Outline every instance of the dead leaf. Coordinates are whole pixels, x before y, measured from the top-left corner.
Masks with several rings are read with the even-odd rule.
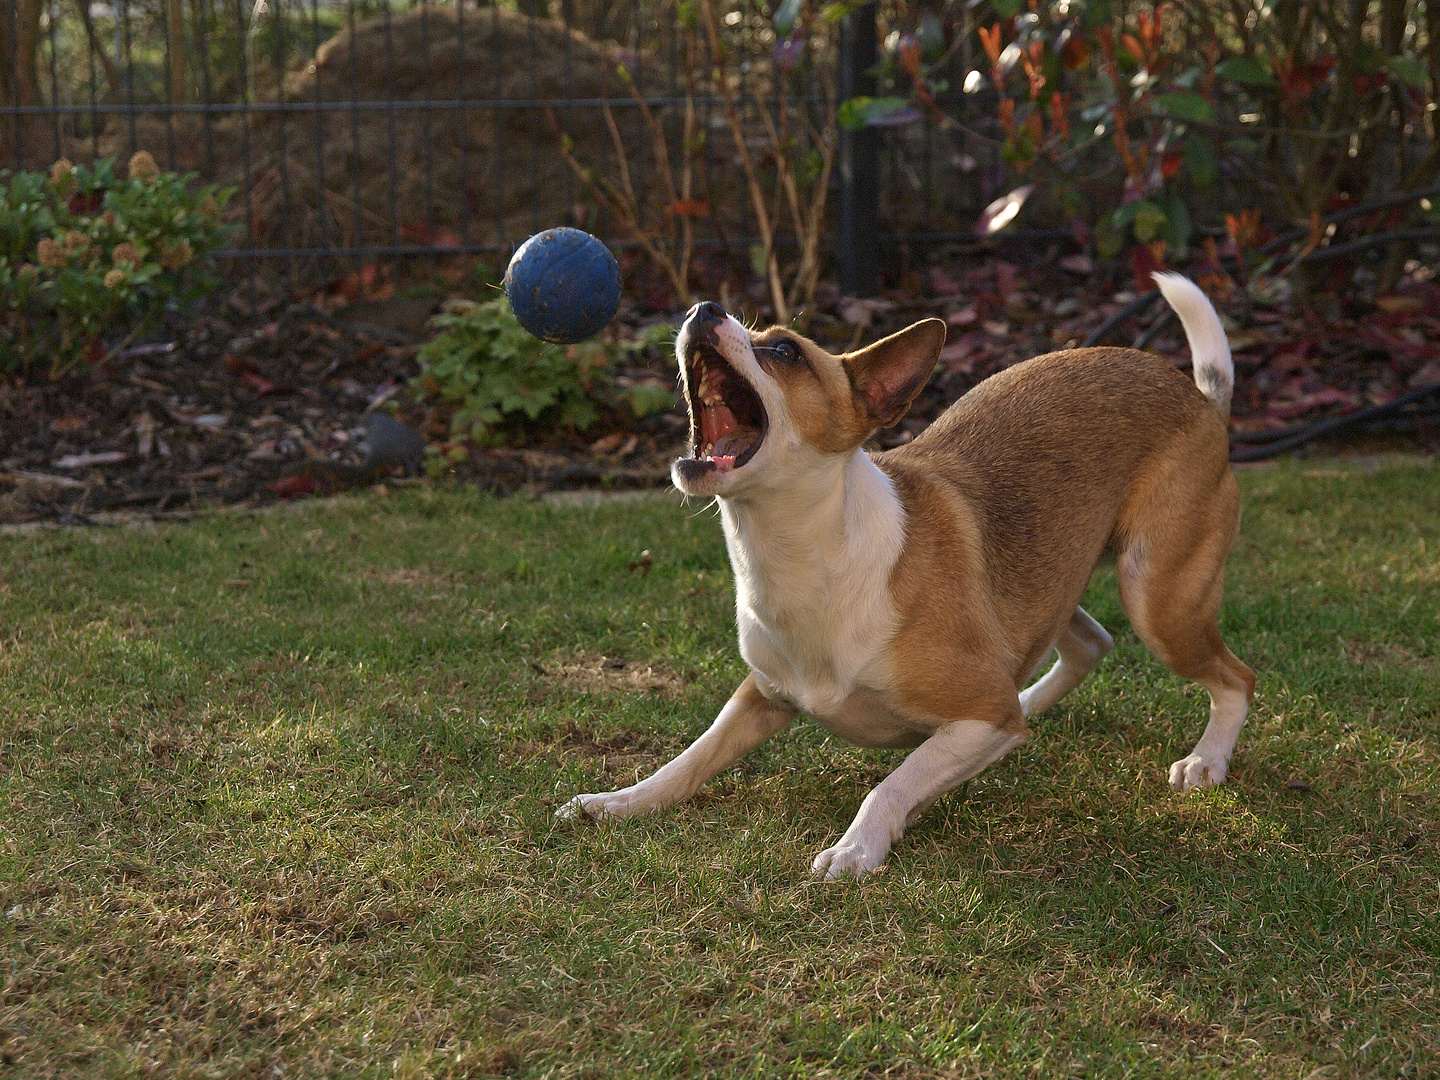
[[[1376,297],[1374,303],[1376,307],[1388,314],[1412,314],[1423,310],[1425,306],[1423,301],[1419,298],[1414,296],[1395,294],[1389,294]]]
[[[693,199],[678,199],[667,206],[664,211],[671,216],[697,218],[708,218],[711,213],[710,205],[705,200]]]
[[[589,448],[592,453],[603,454],[610,454],[617,450],[625,440],[625,433],[621,431],[616,431],[593,442]]]
[[[238,376],[239,381],[257,394],[262,396],[273,392],[276,387],[275,383],[257,371],[245,371]]]
[[[993,235],[1013,222],[1034,188],[1034,184],[1027,184],[1010,192],[989,204],[982,213],[977,221],[976,232],[983,236]]]
[[[149,458],[151,454],[156,426],[154,418],[146,411],[138,414],[132,423],[137,439],[137,451],[142,458]]]
[[[943,268],[933,267],[930,271],[930,286],[933,293],[937,296],[954,296],[961,292],[961,286]]]
[[[1348,409],[1359,408],[1360,398],[1353,392],[1326,387],[1319,390],[1307,393],[1288,401],[1281,401],[1273,404],[1265,411],[1268,417],[1283,420],[1294,419],[1324,405],[1340,405]]]
[[[314,477],[298,473],[280,479],[269,485],[270,489],[277,497],[290,499],[309,496],[315,494],[321,490],[321,485]]]
[[[1440,360],[1431,360],[1414,373],[1408,380],[1407,384],[1410,388],[1415,389],[1433,385],[1440,385]]]
[[[96,465],[113,464],[126,460],[129,456],[128,452],[120,451],[104,451],[106,452],[84,453],[63,456],[52,463],[54,467],[64,469],[78,469]]]
[[[551,664],[541,669],[547,681],[591,692],[658,692],[668,697],[678,696],[685,689],[685,681],[680,675],[659,664],[651,664],[600,656],[578,658],[574,661]]]

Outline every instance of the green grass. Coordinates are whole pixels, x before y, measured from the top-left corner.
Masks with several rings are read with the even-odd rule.
[[[897,847],[885,871],[859,884],[813,884],[804,871],[899,755],[855,750],[798,724],[669,815],[601,826],[556,823],[552,809],[575,792],[618,786],[656,767],[702,730],[744,672],[733,642],[731,581],[716,520],[661,500],[588,509],[421,490],[147,531],[70,531],[0,539],[0,1074],[19,1076],[579,1076],[1416,1077],[1440,1073],[1440,467],[1399,463],[1371,472],[1309,464],[1244,473],[1244,536],[1232,560],[1224,619],[1231,647],[1260,673],[1259,696],[1225,788],[1176,797],[1165,784],[1167,764],[1188,751],[1203,726],[1204,698],[1150,659],[1123,621],[1112,576],[1098,576],[1085,605],[1116,634],[1117,648],[1080,690],[1033,723],[1034,740],[935,807]],[[653,667],[653,691],[583,673],[603,655]],[[650,574],[629,566],[651,551]]]

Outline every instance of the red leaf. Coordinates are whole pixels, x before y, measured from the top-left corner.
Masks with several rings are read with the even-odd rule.
[[[930,287],[935,296],[952,296],[958,294],[961,290],[960,286],[943,268],[933,267],[930,271]]]
[[[1162,157],[1161,164],[1162,177],[1168,179],[1174,176],[1182,166],[1184,158],[1183,154],[1179,152],[1169,152]]]
[[[80,216],[88,216],[98,213],[103,205],[103,191],[93,191],[87,194],[76,193],[69,201],[67,208],[70,214]]]
[[[1266,411],[1267,416],[1283,420],[1293,419],[1324,405],[1340,405],[1350,409],[1357,408],[1361,402],[1355,393],[1326,387],[1304,395],[1296,399],[1271,405]]]
[[[711,213],[710,205],[705,200],[693,199],[680,199],[673,202],[664,209],[667,214],[678,217],[703,218],[708,218]]]
[[[1075,70],[1082,67],[1088,62],[1090,55],[1090,46],[1079,33],[1070,36],[1062,48],[1060,56],[1063,66],[1069,70]]]
[[[280,479],[269,485],[271,492],[281,498],[293,498],[304,497],[315,494],[321,490],[321,485],[314,477],[298,473]]]
[[[1156,272],[1166,270],[1167,266],[1163,258],[1164,241],[1158,241],[1155,246],[1138,243],[1132,246],[1130,256],[1131,270],[1137,287],[1147,292],[1155,286],[1151,275]],[[1157,244],[1161,249],[1161,253],[1157,254],[1154,248]]]
[[[239,381],[259,395],[264,395],[273,392],[276,387],[274,383],[263,375],[255,371],[245,371],[239,375]]]

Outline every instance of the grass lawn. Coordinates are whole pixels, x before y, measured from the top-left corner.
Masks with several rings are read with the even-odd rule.
[[[1117,648],[1079,690],[1033,724],[1035,739],[936,806],[897,847],[885,871],[861,883],[811,883],[805,870],[901,754],[854,750],[802,722],[720,777],[693,802],[661,817],[597,826],[556,822],[552,810],[572,794],[625,784],[662,763],[702,730],[745,671],[734,646],[730,576],[717,520],[662,499],[586,508],[419,489],[147,531],[97,530],[0,537],[0,1074],[15,1076],[571,1076],[1422,1077],[1440,1071],[1440,466],[1398,462],[1372,470],[1309,462],[1243,473],[1246,520],[1230,572],[1224,619],[1229,644],[1260,674],[1258,699],[1224,788],[1176,797],[1165,774],[1202,731],[1205,699],[1146,655],[1123,620],[1112,574],[1099,574],[1085,604],[1116,636]]]

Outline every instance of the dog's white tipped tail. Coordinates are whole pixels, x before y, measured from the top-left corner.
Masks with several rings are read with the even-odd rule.
[[[1229,416],[1234,379],[1234,371],[1229,344],[1215,309],[1203,291],[1189,279],[1177,273],[1156,272],[1152,276],[1164,297],[1180,318],[1191,350],[1194,379],[1200,390],[1213,402],[1224,419]]]

